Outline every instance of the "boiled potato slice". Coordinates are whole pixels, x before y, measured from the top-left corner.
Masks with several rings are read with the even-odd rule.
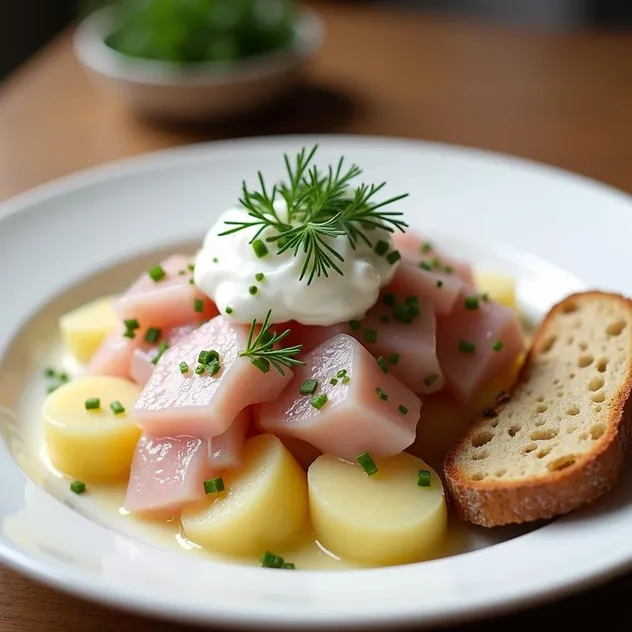
[[[114,377],[94,376],[76,380],[61,386],[47,397],[42,407],[47,451],[53,465],[62,472],[83,481],[108,482],[124,479],[128,475],[136,444],[141,432],[129,415],[140,393],[140,388],[129,381]],[[93,398],[100,399],[100,409],[87,411],[85,402]],[[126,410],[123,414],[115,414],[109,406],[113,401],[119,401]]]
[[[516,285],[515,281],[512,277],[489,271],[480,270],[475,272],[475,280],[476,286],[481,293],[487,293],[491,299],[512,309],[516,309]]]
[[[62,316],[59,321],[59,325],[64,343],[76,359],[82,363],[87,363],[96,351],[105,337],[114,329],[118,322],[113,307],[114,297],[104,297],[88,303]]]
[[[371,565],[385,565],[419,561],[432,556],[441,543],[447,529],[447,513],[442,484],[437,474],[418,458],[405,453],[377,462],[379,472],[368,477],[361,467],[327,455],[320,456],[308,469],[308,484],[311,520],[317,537],[325,547],[340,557]],[[431,482],[429,487],[418,487],[417,480],[419,469],[430,470]]]
[[[261,555],[265,550],[274,548],[285,543],[302,530],[307,520],[308,507],[306,477],[304,472],[278,438],[268,434],[253,437],[247,440],[244,452],[244,465],[241,470],[224,474],[225,491],[220,494],[210,494],[203,500],[184,509],[181,516],[181,523],[187,537],[212,551],[241,555]]]

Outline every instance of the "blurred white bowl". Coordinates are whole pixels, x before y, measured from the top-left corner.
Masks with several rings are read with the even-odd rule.
[[[232,62],[199,62],[184,64],[141,59],[121,54],[105,44],[105,38],[111,33],[113,26],[111,11],[104,9],[92,14],[78,26],[74,39],[75,53],[82,64],[99,83],[119,96],[133,109],[140,113],[164,120],[187,122],[201,121],[242,114],[275,101],[294,85],[304,63],[321,48],[324,37],[324,26],[316,13],[310,10],[301,9],[295,28],[294,42],[289,49],[259,55],[245,60]]]

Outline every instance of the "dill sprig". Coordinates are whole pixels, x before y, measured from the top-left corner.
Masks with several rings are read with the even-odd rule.
[[[256,228],[251,243],[257,239],[266,228],[271,230],[265,241],[275,243],[279,255],[289,250],[296,256],[301,252],[305,253],[305,261],[298,280],[306,278],[309,286],[315,277],[328,276],[331,271],[344,275],[339,265],[344,259],[335,246],[335,239],[347,239],[352,248],[356,250],[359,240],[371,248],[374,244],[368,231],[377,228],[393,233],[397,230],[404,232],[408,225],[401,219],[402,212],[387,211],[383,208],[408,196],[403,194],[378,202],[374,199],[386,184],[361,184],[354,188],[350,183],[363,172],[355,163],[346,169],[342,156],[335,167],[329,166],[324,172],[311,163],[319,146],[315,145],[308,153],[304,147],[297,155],[293,163],[284,155],[287,179],[268,190],[262,174],[258,171],[259,190],[249,190],[244,180],[242,184],[242,195],[239,202],[247,211],[252,221],[226,221],[228,229],[219,236],[232,234],[245,229]],[[282,199],[288,211],[281,218],[274,204]]]
[[[265,373],[269,372],[271,364],[281,375],[285,375],[283,366],[290,368],[295,365],[301,365],[305,363],[293,357],[301,351],[302,345],[283,348],[273,348],[290,334],[290,330],[286,329],[283,333],[279,334],[270,331],[271,325],[271,310],[268,310],[259,331],[255,337],[255,332],[257,325],[257,319],[252,320],[245,350],[240,351],[239,356],[250,358],[252,364]]]

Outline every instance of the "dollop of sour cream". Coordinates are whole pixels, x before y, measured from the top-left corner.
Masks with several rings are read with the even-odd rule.
[[[330,269],[329,276],[315,276],[309,286],[307,276],[299,280],[306,256],[302,249],[295,257],[292,249],[278,256],[276,243],[264,241],[275,232],[268,227],[259,237],[266,245],[269,253],[260,258],[250,243],[258,227],[247,228],[228,235],[219,236],[231,227],[226,222],[248,222],[253,221],[245,209],[233,208],[224,212],[208,232],[196,260],[194,278],[197,287],[214,301],[220,313],[236,322],[246,324],[255,319],[262,321],[269,309],[273,323],[296,321],[302,324],[326,326],[352,319],[360,319],[377,300],[380,289],[392,279],[398,262],[389,262],[388,254],[393,252],[391,232],[378,228],[370,230],[370,238],[374,245],[383,240],[389,247],[380,255],[360,239],[354,250],[346,237],[328,238],[328,242],[345,260],[336,262],[343,274]],[[279,215],[287,210],[283,201],[274,204]]]

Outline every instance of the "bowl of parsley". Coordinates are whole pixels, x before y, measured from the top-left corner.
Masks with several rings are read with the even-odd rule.
[[[240,115],[268,105],[282,97],[296,82],[304,65],[321,47],[324,33],[322,22],[314,12],[297,6],[290,0],[114,0],[90,14],[79,25],[75,33],[74,46],[77,57],[94,79],[139,113],[158,119],[183,122],[194,122]]]

